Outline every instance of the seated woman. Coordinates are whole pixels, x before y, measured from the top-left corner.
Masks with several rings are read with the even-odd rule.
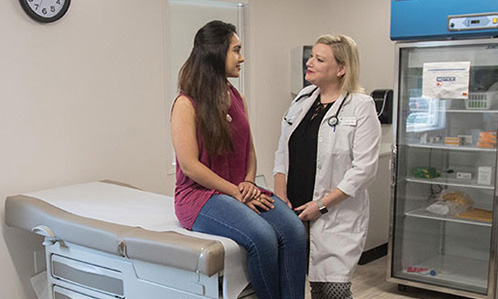
[[[295,214],[282,200],[265,190],[258,188],[254,182],[256,171],[256,157],[249,126],[245,100],[228,81],[227,77],[238,77],[244,58],[241,53],[241,42],[233,25],[218,21],[212,21],[201,28],[196,34],[192,53],[180,70],[179,79],[180,94],[173,105],[171,121],[173,143],[177,159],[177,178],[175,194],[175,212],[183,227],[196,231],[231,238],[247,250],[249,278],[258,298],[304,298],[305,274],[306,269],[305,232],[303,224]]]

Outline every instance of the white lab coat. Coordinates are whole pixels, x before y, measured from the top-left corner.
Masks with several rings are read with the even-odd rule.
[[[358,93],[348,95],[338,115],[339,121],[335,130],[328,123],[329,119],[336,115],[340,102],[344,100],[341,96],[329,110],[323,119],[318,132],[317,164],[313,200],[321,198],[337,188],[350,196],[340,203],[331,207],[328,212],[311,224],[310,235],[310,259],[309,280],[316,282],[349,282],[362,252],[366,240],[369,212],[369,203],[367,188],[372,181],[376,173],[380,145],[381,127],[377,117],[374,101],[370,96]],[[287,175],[289,162],[288,155],[288,142],[292,133],[297,127],[319,94],[320,90],[316,89],[311,96],[302,98],[296,101],[300,96],[308,94],[314,90],[316,86],[308,86],[301,91],[291,105],[282,121],[281,132],[278,149],[275,154],[274,174],[281,173]]]

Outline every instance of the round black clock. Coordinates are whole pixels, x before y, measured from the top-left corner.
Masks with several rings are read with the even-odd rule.
[[[70,4],[70,0],[20,0],[20,3],[25,12],[33,19],[39,22],[46,23],[53,22],[62,18],[67,11]]]

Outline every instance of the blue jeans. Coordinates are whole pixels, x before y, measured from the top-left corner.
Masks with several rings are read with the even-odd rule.
[[[248,274],[253,287],[259,299],[269,298],[274,299],[284,298],[289,299],[305,298],[306,252],[305,230],[301,221],[285,203],[277,197],[273,196],[275,209],[264,211],[259,215],[244,204],[227,195],[213,195],[202,208],[191,230],[230,238],[246,249],[248,254]]]

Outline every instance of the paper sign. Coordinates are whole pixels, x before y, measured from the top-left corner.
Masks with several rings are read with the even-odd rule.
[[[422,94],[423,98],[436,98],[443,99],[441,98],[460,99],[468,99],[470,70],[470,61],[466,61],[462,62],[450,62],[428,63],[423,63],[423,71]]]

